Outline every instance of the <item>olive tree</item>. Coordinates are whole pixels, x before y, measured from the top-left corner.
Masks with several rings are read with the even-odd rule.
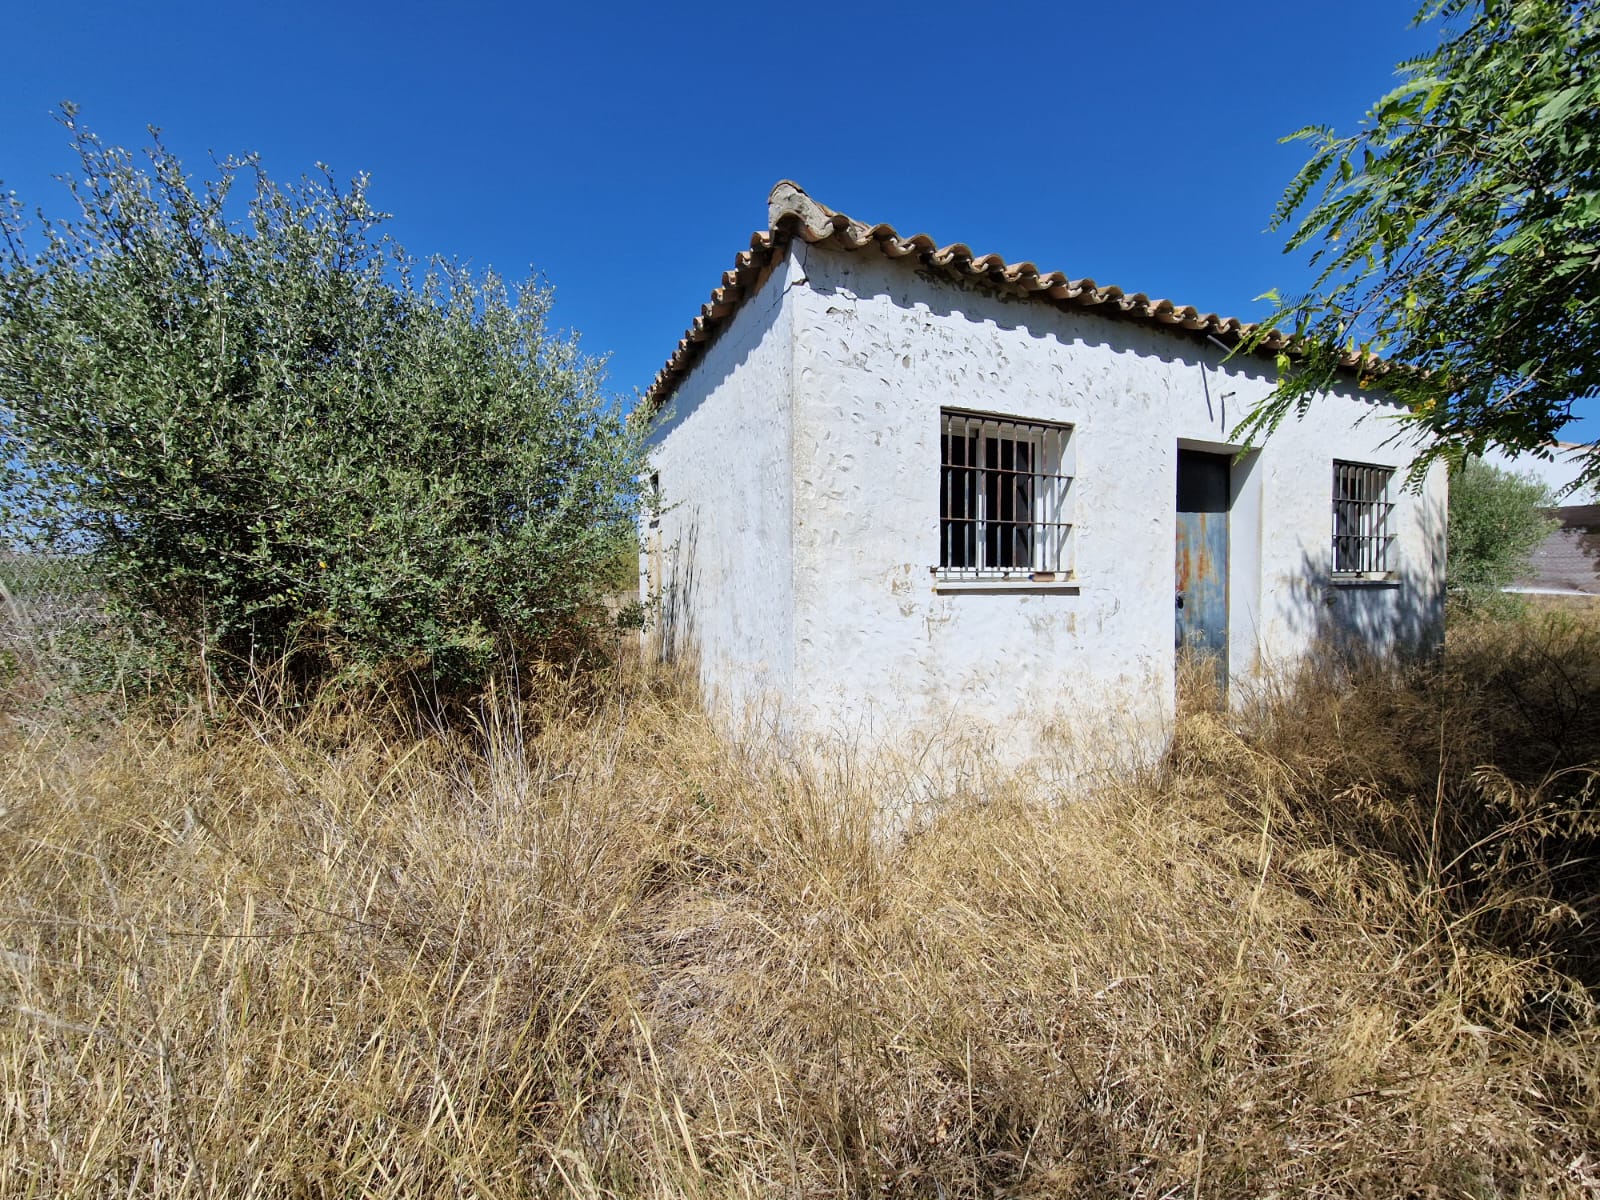
[[[1469,603],[1481,603],[1515,580],[1528,567],[1531,555],[1559,523],[1548,515],[1547,508],[1554,502],[1549,489],[1536,478],[1503,470],[1476,458],[1467,458],[1452,471],[1450,482],[1447,560],[1447,578],[1452,591]]]
[[[547,653],[584,635],[609,566],[634,536],[640,433],[604,389],[601,364],[549,329],[551,291],[411,259],[387,237],[361,177],[342,187],[326,168],[290,184],[272,182],[253,158],[221,160],[207,182],[195,183],[156,133],[143,159],[97,140],[67,107],[62,116],[80,166],[68,182],[76,210],[69,219],[28,221],[14,197],[0,215],[0,466],[6,528],[12,542],[88,558],[116,614],[156,643],[227,677],[266,661],[287,662],[311,682],[341,670],[392,663],[423,671],[441,687],[470,687],[503,651]]]

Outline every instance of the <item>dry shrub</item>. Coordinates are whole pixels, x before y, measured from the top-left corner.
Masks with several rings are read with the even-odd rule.
[[[1596,1185],[1596,1039],[1583,994],[1543,951],[1523,957],[1453,917],[1452,901],[1393,849],[1360,841],[1415,818],[1380,814],[1346,826],[1314,815],[1322,798],[1384,807],[1394,780],[1431,797],[1427,760],[1408,761],[1405,721],[1359,718],[1393,735],[1370,746],[1311,731],[1318,715],[1429,710],[1419,680],[1306,683],[1241,726],[1207,710],[1187,716],[1168,763],[1079,804],[1051,804],[1017,790],[954,804],[909,834],[886,831],[866,763],[819,778],[768,749],[734,749],[715,734],[678,677],[622,668],[601,687],[548,680],[531,701],[486,704],[475,729],[421,734],[327,710],[296,724],[242,708],[224,720],[109,725],[96,737],[12,730],[0,804],[0,989],[9,1018],[0,1052],[0,1192],[7,1196],[880,1195],[957,1196],[1588,1195]],[[1516,756],[1492,760],[1510,788],[1530,787]],[[1529,1015],[1556,1007],[1567,1019],[1538,1029]]]

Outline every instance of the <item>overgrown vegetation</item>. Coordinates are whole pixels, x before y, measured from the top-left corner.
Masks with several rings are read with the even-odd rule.
[[[1590,770],[1600,759],[1600,630],[1590,621],[1542,617],[1457,627],[1440,664],[1327,669],[1286,684],[1243,720],[1195,712],[1161,765],[1070,802],[1000,785],[897,830],[884,817],[893,772],[857,759],[814,770],[720,740],[679,678],[632,667],[526,690],[535,700],[486,699],[476,729],[415,737],[365,711],[326,706],[291,724],[273,704],[172,724],[129,719],[90,739],[53,729],[5,731],[0,856],[0,989],[9,1017],[0,1045],[0,1194],[11,1196],[571,1195],[1028,1196],[1589,1196],[1600,1186],[1600,1042],[1593,1011],[1596,823]]]
[[[1528,568],[1531,554],[1559,523],[1542,510],[1554,502],[1548,488],[1533,477],[1507,472],[1476,458],[1467,458],[1452,471],[1450,479],[1446,574],[1452,591],[1465,605],[1481,608]]]
[[[171,669],[239,686],[261,662],[284,664],[308,692],[339,673],[412,671],[440,694],[474,689],[496,661],[572,645],[598,611],[605,570],[633,538],[640,439],[602,388],[601,365],[549,328],[550,290],[413,261],[387,238],[361,177],[342,187],[329,173],[283,185],[266,178],[254,158],[218,162],[214,180],[196,184],[158,137],[143,167],[127,151],[102,145],[67,108],[63,119],[80,159],[71,187],[78,214],[31,232],[15,199],[0,214],[0,497],[6,535],[28,549],[86,559],[116,618]]]
[[[1321,125],[1294,134],[1313,149],[1274,213],[1273,228],[1292,226],[1287,251],[1306,251],[1318,273],[1308,293],[1282,300],[1256,336],[1275,328],[1298,337],[1298,353],[1280,356],[1281,384],[1249,424],[1270,428],[1292,410],[1302,410],[1333,383],[1343,356],[1371,353],[1405,369],[1386,373],[1382,380],[1437,455],[1449,448],[1480,454],[1486,445],[1542,452],[1570,417],[1573,399],[1595,396],[1600,377],[1600,9],[1588,0],[1426,0],[1416,21],[1435,22],[1441,38],[1435,51],[1399,65],[1397,86],[1376,102],[1358,131],[1341,135]],[[1600,471],[1600,450],[1590,447],[1586,478]]]

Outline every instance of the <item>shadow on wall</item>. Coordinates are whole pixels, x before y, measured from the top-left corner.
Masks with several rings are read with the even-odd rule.
[[[1001,330],[1019,331],[1039,340],[1102,347],[1117,352],[1147,354],[1180,364],[1218,368],[1218,356],[1202,335],[1174,326],[1160,329],[1121,319],[1106,307],[1076,311],[1057,308],[1036,298],[996,289],[975,280],[950,278],[933,267],[922,266],[915,269],[914,278],[921,286],[914,286],[909,279],[903,287],[873,291],[909,313],[921,308],[940,318],[958,315],[975,324],[991,323]],[[1240,355],[1229,362],[1230,373],[1270,383],[1276,374],[1270,360]],[[807,283],[819,297],[856,296],[813,276]]]
[[[1310,646],[1309,657],[1343,659],[1377,653],[1405,658],[1426,657],[1438,652],[1444,637],[1444,593],[1442,579],[1414,565],[1396,571],[1383,581],[1334,581],[1325,561],[1303,555],[1299,571],[1283,580],[1292,598],[1288,620],[1289,627]],[[1442,533],[1436,554],[1443,556]]]
[[[704,353],[691,369],[680,390],[676,391],[654,418],[656,425],[651,437],[660,439],[690,416],[705,399],[713,395],[747,366],[773,330],[782,307],[782,292],[758,313],[753,311],[759,296],[741,308],[727,328],[707,346]],[[769,420],[771,413],[756,414],[752,410],[752,419]]]

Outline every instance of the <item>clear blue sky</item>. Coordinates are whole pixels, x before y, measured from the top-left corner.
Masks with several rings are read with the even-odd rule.
[[[846,5],[400,3],[123,3],[12,4],[0,66],[0,180],[29,204],[64,213],[67,196],[52,176],[72,168],[72,155],[50,112],[68,98],[105,141],[140,147],[153,123],[196,173],[216,154],[260,152],[269,175],[293,177],[324,161],[340,175],[371,174],[374,202],[397,216],[390,230],[413,254],[449,256],[520,279],[536,270],[557,288],[557,320],[610,360],[610,386],[625,397],[647,385],[751,231],[764,226],[767,189],[787,176],[832,208],[915,232],[1247,319],[1264,311],[1254,298],[1274,286],[1294,291],[1306,276],[1265,224],[1305,150],[1277,139],[1307,122],[1350,127],[1391,83],[1394,63],[1431,45],[1434,32],[1410,29],[1414,0],[1214,5],[1045,3]],[[1586,421],[1565,432],[1572,439],[1600,434],[1600,421]]]

